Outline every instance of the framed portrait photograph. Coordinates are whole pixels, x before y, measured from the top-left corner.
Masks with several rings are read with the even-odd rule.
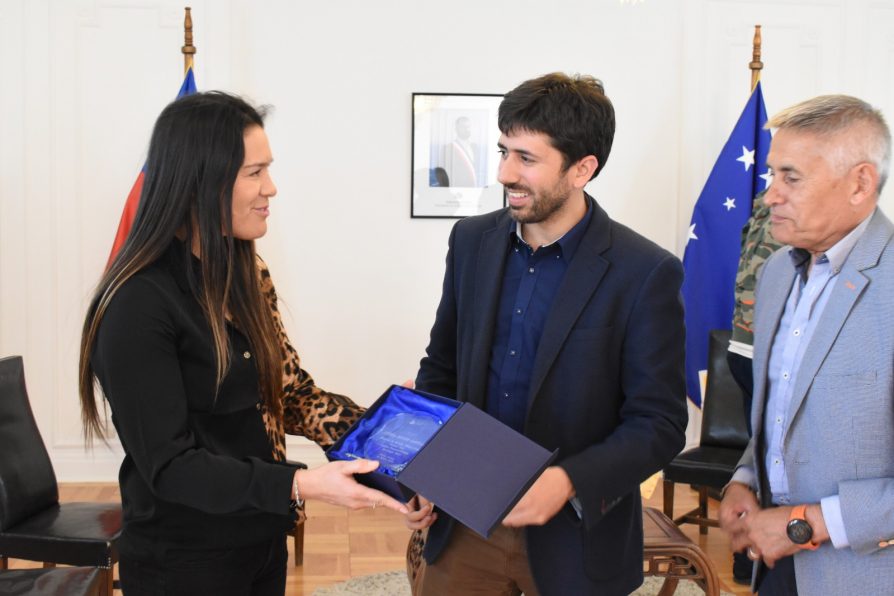
[[[504,188],[497,181],[498,161],[497,143],[500,134],[497,124],[497,113],[503,95],[469,94],[412,93],[412,137],[411,218],[460,218],[496,210],[504,206]]]

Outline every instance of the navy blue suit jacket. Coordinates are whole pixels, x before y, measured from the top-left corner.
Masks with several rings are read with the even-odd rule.
[[[581,519],[569,504],[545,525],[526,528],[531,569],[543,596],[566,594],[628,594],[642,583],[642,518],[639,484],[664,466],[684,447],[686,415],[684,376],[684,324],[680,291],[683,273],[679,259],[612,219],[587,195],[593,217],[568,268],[548,316],[534,363],[524,434],[549,450],[559,449],[557,464],[567,471],[584,511]],[[451,232],[442,297],[416,381],[417,388],[483,407],[487,389],[488,368],[511,225],[508,209],[458,221]],[[449,541],[454,521],[441,511],[438,521],[430,528],[423,554],[432,564]]]

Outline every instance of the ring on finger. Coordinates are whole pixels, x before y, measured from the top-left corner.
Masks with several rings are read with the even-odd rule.
[[[754,550],[752,547],[748,547],[747,552],[747,554],[748,558],[754,561],[758,560],[760,557]]]

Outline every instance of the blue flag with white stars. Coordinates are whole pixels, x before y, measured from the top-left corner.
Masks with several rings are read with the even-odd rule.
[[[769,186],[770,178],[766,164],[771,136],[763,127],[768,119],[760,83],[758,83],[715,164],[694,207],[683,261],[685,274],[682,292],[685,304],[687,393],[696,406],[702,407],[699,371],[707,369],[708,336],[711,329],[730,329],[733,314],[735,280],[740,252],[741,233],[750,216],[755,195]]]

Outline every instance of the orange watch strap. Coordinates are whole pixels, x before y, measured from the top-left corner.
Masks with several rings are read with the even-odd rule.
[[[789,520],[792,521],[797,519],[806,520],[806,512],[807,504],[800,504],[793,507]]]
[[[807,523],[806,514],[807,504],[800,504],[793,507],[789,520],[790,522],[794,520],[803,520]],[[819,548],[820,544],[811,540],[804,544],[798,545],[801,549],[810,550],[815,550]]]

